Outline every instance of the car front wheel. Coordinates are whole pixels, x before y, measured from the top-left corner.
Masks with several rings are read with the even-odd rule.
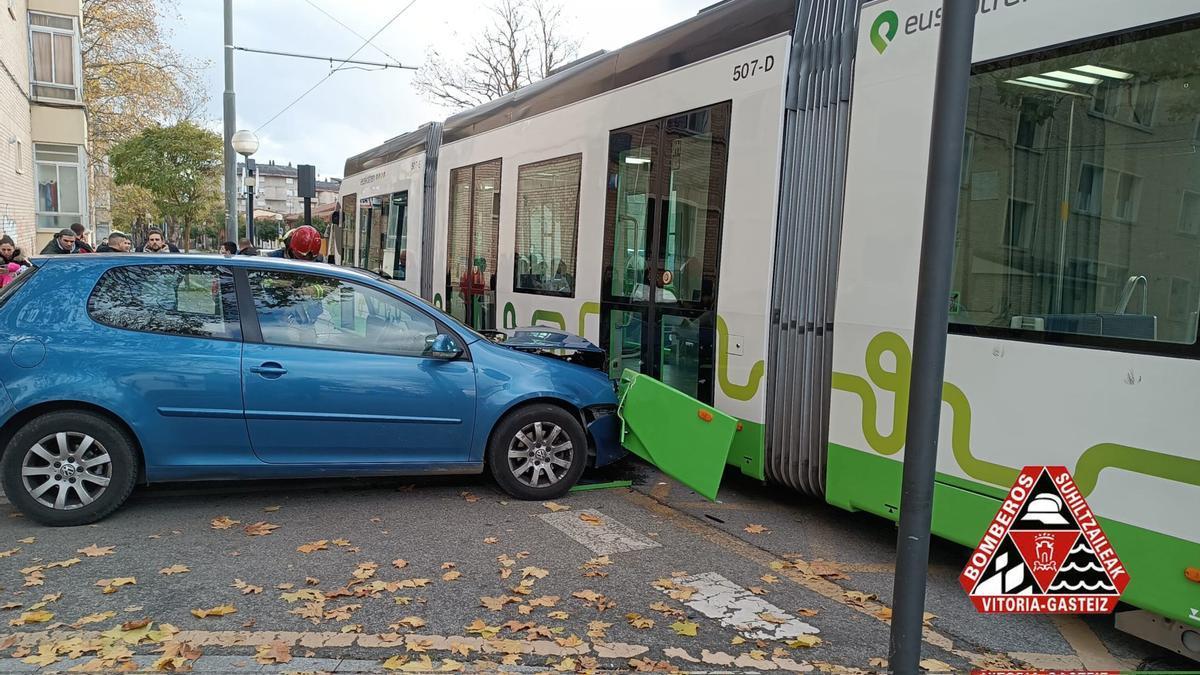
[[[108,515],[125,501],[135,484],[138,466],[132,441],[126,432],[105,418],[89,412],[61,411],[43,415],[26,424],[13,435],[4,451],[0,466],[5,493],[11,502],[30,518],[40,523],[53,526],[70,526],[91,523]]]
[[[587,437],[579,421],[562,407],[546,404],[534,404],[520,408],[503,418],[494,429],[488,448],[488,462],[495,479],[504,490],[518,499],[539,500],[555,498],[564,494],[577,483],[585,468],[588,455]]]

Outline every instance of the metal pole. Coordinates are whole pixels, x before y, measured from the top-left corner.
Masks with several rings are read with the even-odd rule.
[[[262,49],[234,46],[235,50],[261,54],[281,56],[330,62],[331,67],[335,64],[342,65],[351,64],[372,66],[386,69],[391,68],[417,71],[417,67],[404,65],[399,63],[389,63],[343,59],[338,58]]]
[[[305,225],[312,226],[311,203],[311,197],[303,197],[304,209],[304,221]]]
[[[224,134],[224,175],[227,230],[230,234],[230,238],[236,242],[238,233],[236,167],[236,155],[231,143],[236,124],[234,83],[233,48],[233,23],[232,0],[224,0],[224,70],[225,86],[223,98]]]
[[[254,217],[254,197],[256,185],[247,185],[247,212],[248,216],[247,225],[247,236],[252,247],[256,247]],[[247,157],[246,166],[247,176],[253,178],[257,172],[250,166],[251,162]],[[254,184],[258,181],[253,180]]]
[[[913,343],[913,360],[903,470],[889,661],[891,672],[906,675],[919,673],[938,436],[943,384],[951,278],[972,50],[977,3],[972,0],[944,0],[937,61],[926,194]]]

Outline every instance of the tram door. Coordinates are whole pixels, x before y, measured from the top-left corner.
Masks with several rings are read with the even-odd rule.
[[[451,315],[475,329],[496,329],[496,274],[502,161],[498,159],[470,166],[453,169],[450,176],[449,237],[447,257],[446,306]]]
[[[713,404],[716,301],[731,106],[728,102],[616,130],[610,133],[601,308],[601,342],[608,355],[610,376],[617,377],[626,368],[645,373],[703,402]]]

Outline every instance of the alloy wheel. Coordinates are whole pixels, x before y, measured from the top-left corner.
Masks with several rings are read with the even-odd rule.
[[[71,510],[84,507],[92,503],[106,491],[112,476],[112,460],[104,446],[90,435],[77,432],[58,432],[45,437],[28,449],[22,462],[21,477],[23,485],[27,492],[42,505],[57,510]]]
[[[514,477],[524,485],[535,488],[545,488],[553,485],[563,478],[571,465],[573,457],[573,445],[568,434],[559,425],[549,422],[534,422],[524,427],[516,433],[509,445],[508,452],[509,469]]]

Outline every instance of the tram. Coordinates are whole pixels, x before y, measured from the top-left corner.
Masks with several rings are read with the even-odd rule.
[[[503,98],[402,135],[346,161],[341,225],[332,235],[343,263],[380,271],[479,330],[551,325],[599,342],[614,378],[627,369],[647,374],[740,420],[728,461],[748,475],[780,483],[850,509],[897,517],[940,5],[936,0],[731,0],[621,49],[592,55]],[[1023,464],[1068,466],[1131,575],[1119,627],[1200,660],[1200,344],[1200,0],[979,0],[955,254],[934,522],[935,534],[973,547]]]

